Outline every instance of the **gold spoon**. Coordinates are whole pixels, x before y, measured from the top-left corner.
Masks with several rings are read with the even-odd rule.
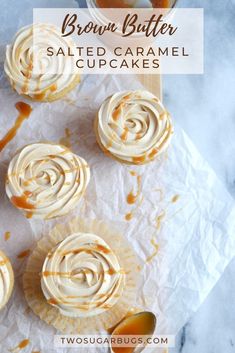
[[[155,315],[151,312],[144,311],[146,312],[140,312],[125,318],[115,327],[112,333],[111,338],[114,336],[126,335],[133,336],[146,336],[151,337],[155,330],[157,320]],[[141,352],[145,348],[146,344],[143,343],[141,346],[136,345],[135,347],[113,347],[111,340],[110,349],[112,353],[130,353],[137,352]]]

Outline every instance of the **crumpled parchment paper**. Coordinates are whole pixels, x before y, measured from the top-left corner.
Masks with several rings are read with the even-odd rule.
[[[93,122],[96,111],[102,101],[109,95],[119,90],[141,88],[140,82],[133,76],[84,76],[82,83],[62,101],[51,103],[29,103],[34,109],[29,119],[25,121],[15,137],[0,154],[0,247],[11,259],[15,273],[15,286],[13,294],[8,304],[0,313],[0,344],[2,353],[15,348],[15,353],[20,351],[17,347],[22,340],[30,339],[23,352],[68,352],[68,349],[54,349],[53,344],[55,330],[43,322],[30,311],[24,298],[22,286],[22,276],[27,258],[18,255],[35,246],[35,242],[57,222],[64,222],[75,214],[87,218],[99,218],[113,225],[123,233],[134,248],[142,263],[141,280],[136,302],[132,306],[145,310],[152,310],[158,317],[158,325],[156,333],[175,334],[189,318],[192,313],[197,310],[219,278],[235,253],[235,209],[234,202],[205,160],[201,156],[185,133],[174,121],[174,112],[171,112],[175,127],[175,131],[170,148],[160,162],[154,162],[144,166],[134,167],[123,165],[105,156],[97,146],[93,129]],[[26,144],[43,140],[66,143],[73,151],[86,159],[91,167],[91,180],[85,196],[73,213],[64,218],[46,222],[25,219],[10,203],[5,194],[4,182],[7,166],[17,149]],[[4,51],[2,47],[0,60],[1,64],[0,83],[0,137],[1,139],[13,124],[17,116],[17,112],[14,106],[17,101],[24,100],[13,92],[3,74]],[[141,193],[136,205],[127,205],[126,198],[129,192],[137,189],[137,178],[129,172],[134,171],[141,175]],[[131,221],[126,221],[125,215],[130,212],[134,213]],[[82,352],[89,351],[83,348]]]

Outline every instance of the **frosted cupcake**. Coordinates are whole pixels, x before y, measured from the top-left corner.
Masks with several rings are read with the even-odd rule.
[[[74,45],[70,40],[62,37],[59,29],[51,25],[45,24],[35,24],[24,27],[17,32],[11,45],[7,45],[6,52],[6,57],[4,67],[7,76],[13,89],[19,94],[36,101],[53,101],[62,98],[80,82],[80,75],[74,73],[74,62],[72,57],[66,57],[62,55],[56,56],[47,56],[47,47],[59,48],[60,47],[65,49]]]
[[[50,233],[40,240],[29,258],[23,280],[26,300],[36,315],[63,333],[79,334],[98,332],[111,328],[121,320],[135,303],[136,297],[136,289],[139,269],[136,257],[126,240],[112,228],[108,228],[103,222],[95,220],[86,221],[76,218],[63,225],[57,225]]]
[[[121,162],[128,164],[133,164],[138,165],[147,163],[153,160],[163,152],[169,145],[173,131],[172,122],[169,114],[159,99],[149,92],[144,90],[130,91],[116,93],[104,101],[99,110],[95,122],[95,130],[98,144],[106,154]]]
[[[87,317],[101,314],[113,306],[118,300],[122,294],[125,283],[125,272],[120,266],[117,258],[115,254],[104,240],[95,234],[87,233],[76,233],[67,237],[52,250],[48,254],[44,262],[42,270],[41,286],[45,297],[48,303],[56,307],[62,315],[74,317]]]
[[[0,252],[0,310],[6,305],[11,295],[14,283],[14,276],[12,268],[10,261],[6,255],[1,251]]]
[[[77,204],[85,192],[90,179],[90,170],[86,161],[73,153],[67,148],[63,146],[49,143],[36,143],[27,146],[17,153],[11,161],[8,168],[6,180],[6,192],[13,205],[22,211],[27,218],[35,217],[34,218],[48,219],[64,215],[71,211]]]

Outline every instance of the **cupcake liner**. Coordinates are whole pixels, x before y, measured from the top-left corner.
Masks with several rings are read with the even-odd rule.
[[[75,218],[68,223],[56,225],[51,231],[48,236],[44,236],[37,244],[34,250],[28,260],[27,266],[23,278],[23,284],[25,296],[28,304],[35,314],[39,316],[42,320],[51,325],[61,332],[67,334],[89,334],[106,330],[116,325],[127,313],[135,303],[138,280],[139,264],[135,254],[123,236],[114,230],[109,228],[104,222],[96,220],[86,222],[79,218]],[[41,290],[40,275],[44,261],[49,251],[69,235],[76,232],[91,233],[98,235],[107,243],[114,252],[118,259],[120,266],[125,272],[125,284],[122,295],[116,304],[106,311],[98,315],[84,318],[77,318],[67,317],[60,314],[59,310],[48,303]]]
[[[0,260],[4,262],[4,266],[6,266],[9,274],[10,284],[6,296],[5,300],[1,303],[0,304],[0,310],[6,305],[11,296],[14,284],[14,273],[12,268],[11,263],[8,257],[0,250]]]

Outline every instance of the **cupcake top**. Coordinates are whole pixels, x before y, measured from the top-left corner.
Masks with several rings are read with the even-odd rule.
[[[170,116],[159,99],[149,92],[144,90],[132,91],[120,92],[113,95],[105,100],[98,111],[97,122],[97,135],[98,141],[102,149],[103,149],[117,159],[130,164],[144,164],[152,160],[166,149],[169,144],[173,130],[172,124]]]
[[[43,101],[51,98],[52,95],[58,94],[70,85],[74,80],[76,75],[72,74],[73,66],[73,57],[68,58],[62,55],[56,56],[47,56],[47,47],[60,48],[58,47],[66,48],[73,44],[66,38],[61,37],[60,31],[54,26],[46,24],[35,24],[21,28],[16,34],[11,45],[6,46],[6,57],[4,67],[7,75],[13,88],[20,94],[26,95],[35,100]]]
[[[41,286],[48,303],[58,308],[62,315],[74,317],[87,317],[100,314],[109,309],[117,302],[122,293],[125,281],[125,276],[124,272],[120,267],[117,257],[111,249],[103,239],[95,234],[85,233],[74,233],[66,238],[53,249],[47,256],[44,262],[41,275]]]
[[[6,182],[6,192],[12,204],[21,210],[27,218],[35,217],[36,218],[48,219],[64,215],[74,208],[79,200],[83,195],[89,182],[90,176],[90,171],[86,161],[73,153],[64,146],[48,143],[36,143],[27,146],[17,153],[11,161],[8,168]]]
[[[6,304],[10,296],[13,284],[13,273],[11,265],[9,260],[1,250],[0,253],[0,309]]]

